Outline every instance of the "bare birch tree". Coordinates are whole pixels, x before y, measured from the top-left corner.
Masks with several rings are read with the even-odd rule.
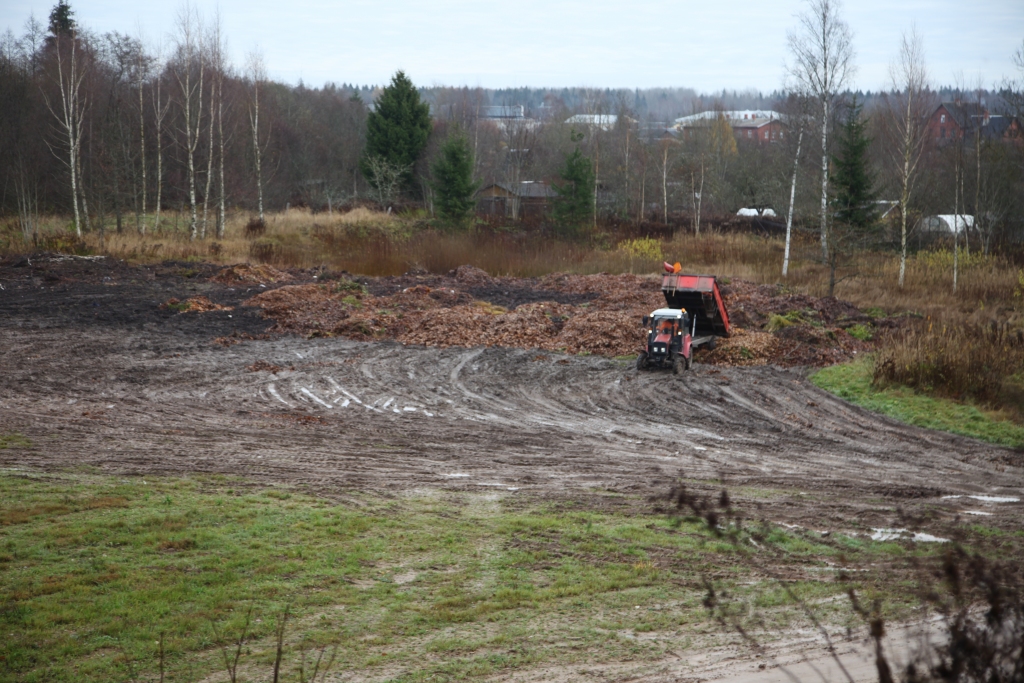
[[[676,155],[670,154],[670,150],[678,144],[674,140],[666,138],[659,142],[661,157],[660,169],[661,167],[662,211],[663,223],[668,224],[669,209],[668,188],[667,179],[674,164]]]
[[[795,205],[795,196],[797,180],[798,167],[805,129],[805,120],[801,120],[799,126],[797,145],[794,157],[789,200],[789,207],[787,215],[786,231],[784,255],[784,260],[782,270],[783,277],[788,276],[788,270],[790,261],[791,247],[792,224]]]
[[[705,160],[704,153],[701,152],[699,158],[699,176],[700,178],[699,187],[696,181],[696,171],[691,171],[691,197],[693,208],[693,218],[694,234],[699,236],[700,232],[701,209],[703,200],[705,173]]]
[[[70,184],[76,235],[82,237],[82,218],[79,211],[79,196],[83,201],[83,211],[88,219],[81,179],[81,143],[87,98],[83,93],[81,87],[87,71],[83,62],[76,33],[73,28],[70,33],[57,32],[54,37],[56,72],[53,77],[59,89],[59,102],[53,103],[44,89],[43,93],[47,108],[57,121],[61,146],[67,155],[66,161],[58,154],[57,149],[51,146],[51,151],[66,164],[70,175]]]
[[[954,132],[954,194],[953,235],[953,258],[952,285],[953,293],[957,293],[959,269],[959,233],[961,220],[963,188],[963,131]],[[957,101],[960,101],[961,93],[962,74],[957,74],[956,78],[957,84]]]
[[[206,61],[203,54],[202,22],[197,9],[189,4],[185,4],[179,12],[177,19],[177,51],[174,64],[174,74],[180,90],[180,103],[184,124],[185,148],[187,163],[187,178],[190,212],[189,234],[191,240],[196,240],[198,230],[195,155],[199,140],[202,117]]]
[[[155,147],[157,164],[156,173],[156,191],[154,225],[154,230],[159,232],[161,215],[163,180],[163,122],[168,112],[170,105],[170,100],[163,102],[161,91],[162,78],[159,74],[160,69],[156,69],[157,75],[152,93],[155,129]]]
[[[797,90],[816,99],[819,104],[822,154],[821,203],[820,231],[823,263],[828,260],[828,238],[829,128],[834,111],[835,100],[854,72],[852,38],[848,25],[840,18],[841,0],[807,0],[805,11],[798,16],[798,29],[786,35],[793,62],[787,65],[787,72]]]
[[[210,97],[208,107],[207,127],[208,131],[207,150],[207,164],[204,195],[203,200],[203,214],[201,235],[202,239],[206,239],[207,233],[209,204],[213,179],[213,163],[215,152],[214,140],[215,118],[214,112],[219,100],[218,83],[222,81],[220,74],[222,67],[222,35],[220,17],[218,12],[205,39],[205,56],[211,73],[210,80]]]
[[[266,79],[266,68],[262,53],[258,49],[251,52],[248,57],[247,69],[251,83],[251,96],[249,114],[253,143],[259,221],[263,222],[264,218],[262,167],[262,143],[260,137],[260,125],[259,121],[260,111],[259,92],[262,84]]]
[[[217,85],[217,116],[218,138],[218,182],[219,186],[218,199],[218,213],[216,231],[217,239],[223,239],[225,235],[226,217],[226,206],[224,158],[225,143],[223,123],[224,107],[224,99],[223,88],[226,65],[224,61],[225,48],[223,42],[218,39],[217,44],[215,80]],[[216,24],[218,37],[220,33],[220,18],[218,13]]]
[[[931,99],[928,92],[927,74],[922,41],[915,28],[909,34],[904,33],[898,55],[890,65],[889,69],[892,92],[885,96],[885,123],[888,157],[895,172],[900,190],[899,204],[901,225],[900,240],[900,263],[898,281],[899,287],[904,287],[907,255],[909,203],[917,180],[918,168],[924,149],[927,135],[926,122]]]
[[[141,187],[140,210],[137,215],[137,231],[141,234],[145,234],[146,230],[145,224],[147,209],[147,174],[145,128],[144,86],[152,64],[152,58],[147,55],[144,47],[144,43],[140,34],[137,41],[138,50],[136,54],[137,61],[135,72],[136,85],[138,92],[138,107],[141,167]]]

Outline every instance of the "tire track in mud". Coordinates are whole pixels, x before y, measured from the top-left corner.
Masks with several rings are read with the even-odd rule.
[[[636,371],[629,362],[515,349],[441,349],[327,339],[308,340],[286,337],[223,348],[178,335],[155,338],[144,332],[46,329],[0,330],[0,341],[8,351],[0,367],[0,429],[19,430],[37,442],[35,449],[0,451],[0,465],[48,468],[88,465],[112,472],[176,474],[194,472],[236,474],[263,480],[294,482],[324,493],[356,488],[395,492],[422,487],[475,490],[490,486],[554,497],[594,489],[661,494],[676,475],[709,482],[725,478],[730,486],[796,489],[824,499],[867,499],[880,493],[898,498],[1024,489],[1019,454],[956,436],[907,427],[852,406],[815,388],[796,372],[763,367],[722,369],[700,366],[685,375]],[[280,373],[250,372],[245,368],[259,359],[282,367]]]

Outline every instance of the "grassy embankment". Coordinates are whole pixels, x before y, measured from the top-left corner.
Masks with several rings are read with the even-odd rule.
[[[630,662],[642,667],[681,651],[712,645],[727,637],[703,612],[701,579],[706,575],[751,604],[751,611],[776,638],[788,627],[808,627],[784,589],[764,575],[764,557],[753,562],[695,520],[676,524],[650,511],[649,503],[611,495],[556,502],[519,497],[436,492],[389,500],[355,493],[342,504],[228,478],[125,478],[73,473],[38,476],[9,470],[0,475],[0,667],[9,681],[68,681],[155,680],[161,636],[168,680],[200,680],[224,668],[220,646],[238,638],[250,605],[254,611],[239,670],[248,679],[268,680],[275,649],[273,630],[284,608],[289,607],[282,681],[296,681],[301,652],[338,644],[335,672],[358,672],[366,678],[408,681],[476,679],[497,671],[576,663]],[[812,531],[773,529],[761,543],[774,548],[772,568],[830,624],[855,623],[830,566],[889,566],[887,577],[857,574],[862,590],[883,600],[885,613],[896,618],[911,609],[910,594],[892,560],[937,552],[936,546],[910,546],[840,534],[825,539]],[[786,492],[759,491],[746,496],[774,497]]]
[[[1024,448],[1024,271],[1000,259],[978,254],[961,254],[961,283],[954,295],[951,284],[951,251],[921,252],[911,259],[905,291],[883,292],[879,290],[889,278],[877,275],[843,294],[864,308],[886,304],[889,313],[911,315],[901,331],[883,336],[879,352],[848,364],[822,369],[811,377],[815,384],[854,403],[911,424],[956,433],[1015,448]]]
[[[863,357],[849,363],[825,368],[811,376],[811,381],[819,387],[855,404],[912,425],[954,433],[1009,447],[1024,448],[1024,425],[1016,422],[1004,411],[918,392],[907,386],[895,385],[879,386],[873,383],[874,371],[874,357]]]

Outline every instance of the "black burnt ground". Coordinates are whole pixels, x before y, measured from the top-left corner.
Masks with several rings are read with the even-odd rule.
[[[157,337],[180,334],[201,339],[238,334],[252,336],[263,334],[272,325],[255,308],[239,306],[242,301],[266,289],[254,284],[230,288],[209,280],[221,267],[211,264],[176,262],[137,266],[110,258],[75,257],[59,254],[37,254],[32,256],[12,258],[0,264],[0,320],[4,326],[34,328],[94,328],[147,330]],[[214,302],[235,309],[199,314],[188,314],[160,306],[172,298],[183,299],[204,295]]]

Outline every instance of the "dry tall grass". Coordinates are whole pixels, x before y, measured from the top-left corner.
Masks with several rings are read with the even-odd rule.
[[[133,220],[126,220],[124,232],[118,233],[108,226],[102,237],[95,229],[79,240],[71,236],[66,217],[44,217],[38,243],[24,240],[13,221],[0,226],[0,254],[44,249],[101,253],[130,261],[203,260],[223,263],[266,262],[279,267],[309,268],[322,266],[367,275],[394,275],[417,269],[441,273],[465,264],[475,265],[494,275],[538,276],[553,272],[659,272],[661,260],[680,261],[686,271],[713,273],[765,283],[782,283],[796,290],[821,297],[827,289],[826,269],[814,260],[818,251],[814,237],[797,234],[789,277],[782,279],[783,241],[749,234],[678,234],[673,238],[638,250],[633,243],[605,234],[602,247],[584,243],[559,241],[541,233],[487,228],[468,233],[452,234],[430,229],[424,221],[357,208],[346,213],[312,214],[305,208],[267,214],[265,233],[246,237],[246,225],[252,217],[244,212],[229,213],[224,239],[188,240],[186,215],[165,212],[159,231],[150,226],[146,235],[136,233]],[[896,287],[898,262],[892,253],[865,251],[852,256],[836,295],[863,307],[878,307],[890,312],[909,311],[935,316],[957,311],[967,316],[977,309],[1014,306],[1013,292],[1024,288],[1023,273],[1003,258],[960,253],[957,293],[952,288],[952,254],[949,250],[917,253],[908,260],[905,288]]]
[[[885,384],[894,383],[906,385],[927,393],[934,393],[957,399],[971,399],[987,405],[1006,409],[1017,418],[1024,417],[1024,330],[1019,319],[991,320],[984,324],[953,313],[940,319],[926,318],[890,340],[878,353],[874,375],[876,383]]]
[[[0,232],[0,252],[26,252],[38,249],[75,250],[142,262],[165,260],[207,260],[220,263],[267,262],[280,267],[308,268],[322,266],[368,275],[394,275],[417,269],[443,273],[465,263],[475,265],[495,275],[538,276],[557,271],[588,273],[605,272],[654,272],[660,270],[661,256],[639,255],[617,248],[618,239],[605,235],[606,248],[584,243],[561,241],[541,233],[487,228],[468,233],[452,234],[430,229],[424,222],[358,208],[346,213],[312,214],[302,208],[267,215],[263,234],[246,236],[246,226],[251,217],[245,213],[229,214],[223,239],[189,240],[185,215],[164,214],[160,231],[149,227],[146,235],[140,235],[129,220],[120,234],[108,226],[102,237],[97,230],[86,233],[81,242],[70,236],[68,219],[54,216],[42,218],[39,242],[25,241],[12,223]],[[664,259],[683,260],[689,269],[716,270],[729,275],[767,281],[776,277],[781,261],[781,244],[752,235],[705,235],[698,238],[686,235],[661,244]]]

